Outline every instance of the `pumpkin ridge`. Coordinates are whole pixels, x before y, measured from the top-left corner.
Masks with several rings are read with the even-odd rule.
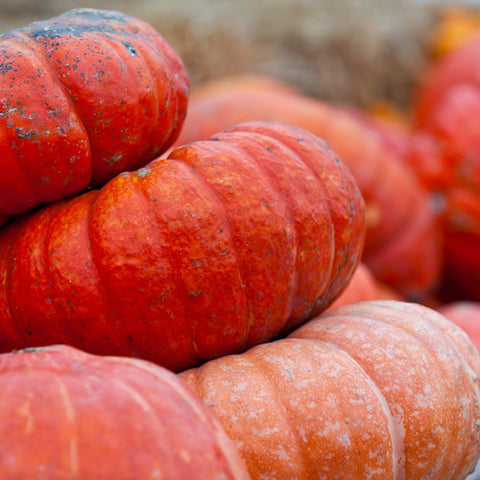
[[[228,213],[220,194],[195,168],[193,163],[184,158],[178,159],[175,153],[179,152],[184,148],[188,148],[189,144],[183,147],[177,147],[168,155],[167,159],[171,160],[189,167],[190,174],[206,189],[215,201],[225,220],[228,230],[229,246],[232,251],[236,261],[237,269],[246,306],[244,317],[245,317],[245,325],[243,342],[240,348],[244,349],[248,342],[249,333],[254,321],[252,317],[251,306],[247,297],[245,275],[242,266],[242,262],[239,261],[240,255],[233,239],[233,227]],[[198,159],[202,153],[195,152],[195,155]],[[223,142],[230,146],[230,142]]]
[[[259,148],[264,148],[260,140],[268,136],[259,133],[236,131],[233,136],[235,148],[237,148],[257,166],[265,178],[265,184],[276,194],[277,202],[281,203],[286,214],[286,219],[289,224],[294,237],[292,241],[293,248],[292,273],[291,271],[290,290],[287,310],[285,313],[284,324],[278,327],[284,328],[291,315],[298,285],[297,258],[299,236],[293,220],[293,216],[290,204],[286,199],[278,180],[272,172],[267,168],[264,165],[250,149],[248,144],[239,143],[238,140],[244,138],[251,142],[255,141]],[[219,138],[224,141],[228,141],[229,137],[228,134],[220,133]],[[267,147],[271,160],[275,161],[276,157],[275,153]],[[282,143],[272,137],[271,142],[284,148]],[[287,149],[289,154],[294,154],[293,150]]]
[[[178,293],[187,290],[185,281],[183,278],[181,269],[175,269],[169,255],[163,255],[164,258],[168,260],[171,267],[171,271],[175,272],[176,282],[174,282],[177,291],[176,295],[180,297],[184,296]],[[129,178],[133,180],[137,189],[143,196],[147,204],[151,199],[146,190],[144,183],[142,182],[143,176],[138,176],[135,171],[131,174],[127,174]],[[198,363],[201,359],[199,355],[198,347],[195,341],[195,327],[194,322],[189,322],[188,325],[190,328],[190,341],[191,347],[190,354],[195,354],[194,363]],[[163,236],[170,236],[170,231],[165,235],[163,230],[161,227],[161,222],[156,209],[151,209],[149,212],[151,217],[156,223],[158,228],[154,230]],[[162,160],[157,163],[156,161],[153,165],[147,165],[147,168],[161,168],[163,162],[168,160]],[[185,312],[182,317],[186,317]],[[193,171],[189,172],[193,175]],[[176,163],[181,164],[181,161]]]
[[[365,379],[378,400],[378,402],[384,412],[388,422],[388,429],[392,444],[392,464],[394,468],[392,480],[405,480],[405,463],[404,442],[405,430],[399,418],[392,412],[386,398],[380,389],[375,383],[371,376],[366,372],[362,365],[347,352],[337,345],[331,342],[314,338],[300,337],[304,340],[321,343],[335,350],[339,353],[344,356],[358,369]],[[292,339],[296,338],[293,333],[291,336],[287,337]]]
[[[9,327],[13,329],[17,337],[24,338],[23,332],[18,329],[13,312],[13,300],[9,292],[11,291],[11,281],[12,275],[10,274],[13,255],[14,253],[14,247],[10,246],[6,251],[0,251],[1,262],[5,262],[5,268],[2,268],[3,272],[3,277],[1,280],[0,284],[4,283],[3,305],[4,305],[6,315],[2,315],[2,321],[9,320]],[[15,228],[14,226],[10,225],[6,228],[10,230]]]
[[[105,311],[110,318],[112,325],[115,325],[118,314],[118,302],[115,298],[115,288],[111,286],[114,282],[112,271],[104,271],[102,262],[105,258],[102,233],[98,234],[98,238],[94,238],[97,233],[97,229],[92,226],[92,219],[98,222],[94,212],[100,208],[103,203],[108,202],[109,188],[115,188],[116,183],[125,182],[129,183],[126,190],[135,194],[142,199],[144,206],[148,206],[150,200],[145,194],[140,182],[141,178],[137,172],[124,172],[113,179],[102,188],[98,190],[98,194],[92,203],[89,210],[89,223],[90,227],[88,230],[91,252],[92,263],[95,267],[99,279],[97,287],[104,302],[108,307]],[[115,343],[118,348],[116,351],[123,352],[127,349],[135,356],[135,348],[133,344],[134,337],[130,337],[131,327],[132,326],[128,325],[124,328],[110,328],[111,332],[114,332]],[[156,217],[151,209],[145,208],[139,214],[146,217],[148,214],[150,219],[157,221]],[[171,266],[169,272],[177,272],[172,266],[169,255],[164,254],[161,259],[166,262]],[[178,287],[179,277],[175,274],[175,282],[172,283],[176,291],[176,295],[180,296]],[[116,251],[108,250],[112,254],[116,254]],[[157,228],[156,231],[161,233],[161,229]],[[99,224],[105,223],[102,219]]]
[[[27,339],[27,344],[30,344],[31,329],[30,320],[25,320],[22,309],[12,303],[16,301],[16,296],[22,293],[16,285],[21,281],[14,273],[19,270],[16,263],[18,258],[19,261],[30,261],[31,257],[23,254],[27,246],[22,242],[19,242],[13,247],[7,269],[6,296],[13,323],[22,325],[21,334],[24,339]],[[59,202],[46,208],[41,214],[44,216],[41,228],[42,230],[42,235],[37,237],[37,246],[40,257],[38,261],[32,260],[35,264],[39,263],[43,271],[48,271],[49,267],[48,242],[51,235],[52,228],[52,224],[51,220],[56,211],[60,209],[63,202]],[[47,314],[42,317],[42,325],[49,325],[48,329],[58,333],[55,322],[50,322],[51,316]],[[19,238],[23,238],[23,232],[28,231],[29,219],[21,226],[19,233]],[[51,307],[57,306],[50,296],[45,295],[47,301]],[[63,341],[67,341],[67,337],[60,331]],[[47,289],[51,286],[47,284]],[[56,307],[54,312],[57,313]]]
[[[252,364],[256,366],[256,375],[260,375],[266,379],[263,383],[262,381],[263,387],[268,386],[274,393],[279,391],[277,383],[270,380],[275,377],[271,373],[267,363],[261,358],[259,362],[257,357],[254,355],[250,355],[252,357],[250,360]],[[280,407],[279,410],[283,413],[283,417],[286,421],[286,422],[290,427],[289,431],[293,434],[296,439],[295,445],[302,445],[301,436],[296,427],[294,422],[288,412],[286,407],[281,402],[276,400],[281,398],[281,394],[274,394],[269,397],[269,401],[274,401]],[[308,465],[308,460],[305,453],[302,448],[296,448],[296,456],[301,459],[301,463],[304,467]],[[254,347],[250,352],[258,351],[258,348],[262,348],[262,344],[257,347]],[[301,356],[307,361],[309,359],[304,355]],[[288,339],[283,339],[282,342],[288,342]],[[246,356],[250,356],[249,352],[246,352]]]

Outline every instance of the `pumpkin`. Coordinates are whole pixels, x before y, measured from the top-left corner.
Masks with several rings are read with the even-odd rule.
[[[403,300],[402,296],[393,289],[379,281],[373,274],[368,266],[364,263],[360,261],[348,284],[344,290],[329,307],[329,309],[335,308],[342,305],[345,305],[362,301],[387,299],[396,300]]]
[[[50,480],[79,479],[101,480],[106,479],[137,480],[142,479],[203,479],[248,480],[249,476],[234,446],[214,417],[178,376],[165,369],[145,361],[120,357],[99,357],[62,344],[42,348],[19,351],[0,355],[0,388],[3,413],[0,425],[0,477],[7,479],[46,479]]]
[[[389,149],[380,133],[346,108],[326,103],[298,92],[279,80],[248,76],[240,76],[216,80],[198,87],[192,91],[187,115],[176,144],[183,144],[208,137],[220,129],[248,120],[272,120],[285,122],[307,130],[324,139],[351,171],[361,191],[366,203],[367,229],[363,259],[380,281],[394,288],[410,299],[418,300],[435,289],[441,270],[441,237],[435,214],[428,197],[411,168],[398,158],[393,149]]]
[[[480,303],[472,301],[454,301],[439,306],[438,311],[465,331],[472,341],[478,350],[480,350]]]
[[[419,178],[428,188],[437,201],[445,239],[444,246],[444,270],[442,274],[442,295],[447,301],[460,300],[480,300],[480,257],[479,253],[480,239],[480,145],[478,133],[480,126],[480,90],[478,61],[480,57],[480,36],[477,34],[447,55],[432,63],[419,86],[412,105],[415,133],[407,159],[416,170]]]
[[[472,470],[480,456],[480,410],[478,380],[480,356],[467,335],[439,313],[423,305],[393,300],[378,300],[345,305],[323,313],[282,339],[254,347],[242,354],[215,359],[179,374],[218,418],[244,458],[252,479],[298,480],[323,479],[416,479],[461,480]]]
[[[225,131],[208,140],[180,147],[135,172],[119,174],[102,188],[49,206],[9,224],[0,231],[0,350],[64,342],[93,353],[132,355],[153,361],[176,371],[221,355],[235,353],[298,326],[327,307],[343,291],[362,255],[365,230],[364,202],[353,177],[324,141],[300,128],[278,123],[250,122]]]
[[[89,186],[101,185],[123,171],[137,169],[166,150],[176,138],[186,112],[188,89],[187,72],[181,60],[161,35],[145,22],[120,12],[91,9],[76,9],[59,16],[0,34],[0,194],[0,220],[4,223],[9,215],[24,212],[46,202],[52,202],[77,194]]]

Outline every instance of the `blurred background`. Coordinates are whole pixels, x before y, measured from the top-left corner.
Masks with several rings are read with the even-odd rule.
[[[368,106],[382,99],[388,99],[401,109],[407,104],[412,88],[430,55],[433,31],[446,9],[461,8],[476,13],[479,2],[449,2],[417,0],[181,0],[172,1],[146,0],[97,0],[80,2],[76,0],[0,0],[0,32],[23,26],[33,21],[47,18],[77,7],[90,7],[119,10],[133,15],[153,25],[171,44],[186,64],[193,87],[204,81],[230,74],[248,72],[272,74],[296,85],[309,94],[329,100]]]

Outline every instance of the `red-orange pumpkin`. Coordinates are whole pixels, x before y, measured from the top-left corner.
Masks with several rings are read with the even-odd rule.
[[[76,9],[57,17],[4,33],[0,37],[0,195],[0,219],[5,222],[4,215],[24,212],[42,203],[55,201],[78,193],[90,185],[102,185],[121,171],[139,168],[167,149],[176,138],[186,112],[188,89],[188,77],[183,63],[162,36],[146,23],[120,12],[90,9]]]
[[[2,479],[95,480],[116,479],[127,480],[154,479],[173,480],[210,479],[249,480],[248,473],[233,444],[212,414],[177,376],[167,370],[145,361],[118,357],[102,357],[91,355],[70,347],[59,345],[4,354],[0,355],[0,401],[3,411],[0,426],[0,475]]]
[[[135,172],[121,174],[99,190],[93,190],[68,201],[53,204],[0,230],[0,350],[57,343],[67,343],[95,353],[133,355],[146,358],[178,371],[205,360],[241,350],[289,330],[326,308],[344,289],[361,257],[365,230],[364,202],[352,175],[321,139],[296,127],[276,123],[254,122],[237,126],[210,139],[173,150],[167,159],[159,159]]]
[[[252,479],[265,480],[355,479],[386,480],[402,479],[461,480],[472,470],[480,456],[480,400],[478,382],[480,371],[480,355],[465,333],[437,312],[422,305],[391,300],[355,303],[326,312],[298,329],[287,338],[257,346],[242,354],[216,359],[180,374],[218,418],[246,461]]]
[[[396,156],[396,151],[390,149],[378,131],[347,109],[334,106],[297,92],[287,84],[263,77],[239,76],[214,81],[196,88],[190,97],[188,113],[176,144],[181,144],[206,138],[223,128],[248,120],[276,120],[295,125],[323,138],[335,151],[351,171],[358,184],[366,203],[367,222],[366,242],[363,260],[380,280],[398,290],[411,299],[419,299],[436,287],[441,267],[441,240],[433,209],[426,192],[420,185],[412,170]]]

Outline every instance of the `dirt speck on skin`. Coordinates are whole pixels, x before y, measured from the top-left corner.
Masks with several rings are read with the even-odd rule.
[[[139,0],[85,0],[79,5],[86,7],[119,10],[133,15],[153,25],[171,44],[186,64],[193,87],[205,81],[227,75],[245,72],[271,74],[288,81],[301,88],[307,93],[327,100],[365,105],[387,98],[403,109],[408,103],[412,90],[426,61],[426,41],[439,12],[448,2],[421,0],[186,0],[179,1]],[[0,0],[0,31],[25,25],[32,21],[45,19],[79,6],[77,0],[15,0]]]

